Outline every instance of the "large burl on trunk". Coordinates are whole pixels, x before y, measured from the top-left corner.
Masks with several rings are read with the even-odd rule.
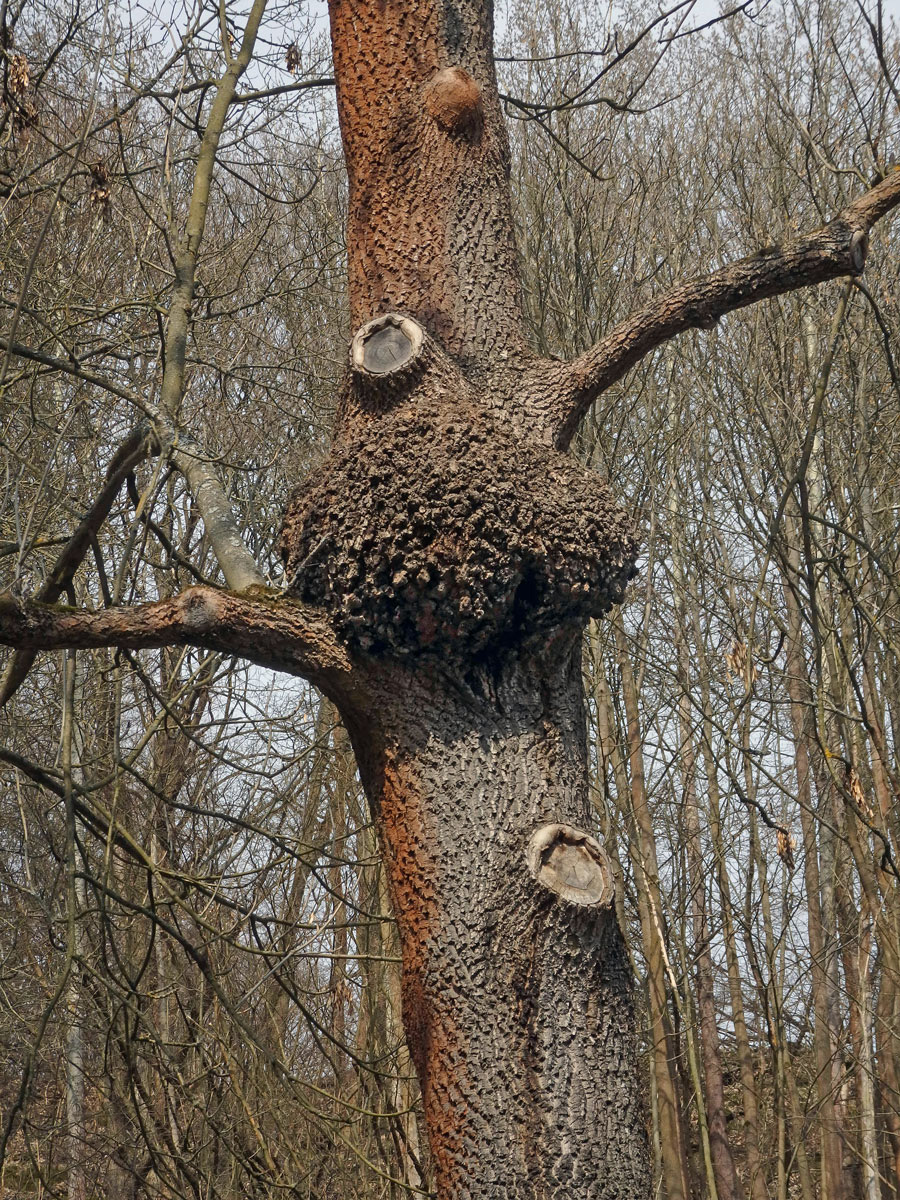
[[[551,413],[559,392],[552,368],[529,355],[523,336],[509,204],[506,142],[493,73],[489,12],[484,4],[434,1],[409,4],[336,0],[331,11],[340,114],[350,181],[350,301],[356,325],[332,453],[296,493],[286,515],[282,545],[289,590],[307,604],[327,610],[354,663],[354,695],[338,697],[380,833],[402,945],[404,1021],[422,1086],[436,1181],[440,1197],[644,1197],[650,1186],[639,1087],[629,970],[613,907],[614,888],[608,858],[591,836],[579,643],[584,623],[620,600],[636,555],[631,526],[602,481],[556,446]]]

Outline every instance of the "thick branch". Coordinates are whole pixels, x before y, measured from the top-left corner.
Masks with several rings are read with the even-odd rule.
[[[0,643],[31,652],[68,648],[81,649],[113,647],[137,650],[180,645],[190,645],[248,659],[258,665],[305,677],[331,695],[340,690],[350,671],[350,660],[322,613],[274,590],[256,589],[251,596],[199,586],[164,601],[135,607],[114,607],[94,612],[53,606],[32,600],[20,600],[7,593],[0,595]]]
[[[711,328],[724,314],[798,288],[844,276],[859,274],[864,266],[870,228],[900,203],[900,168],[895,168],[880,182],[846,208],[832,222],[808,236],[765,249],[700,278],[679,284],[627,319],[578,359],[559,368],[555,379],[544,380],[544,387],[555,397],[550,415],[554,444],[566,449],[591,403],[651,351],[687,328]]]

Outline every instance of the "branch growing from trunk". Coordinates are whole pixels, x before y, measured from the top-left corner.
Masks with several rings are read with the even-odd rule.
[[[548,380],[545,371],[541,389],[554,397],[549,417],[555,446],[566,449],[592,402],[656,347],[689,328],[712,328],[724,314],[779,294],[843,276],[858,275],[864,268],[870,227],[900,204],[900,168],[894,168],[884,179],[844,209],[833,221],[810,235],[763,250],[702,277],[679,284],[624,321],[577,360],[557,367]]]
[[[170,599],[134,607],[113,607],[96,611],[63,608],[31,600],[21,600],[8,593],[0,594],[0,643],[33,653],[63,648],[86,649],[109,647],[138,650],[187,645],[242,657],[259,665],[305,677],[328,694],[342,693],[350,671],[350,661],[324,614],[277,591],[259,588],[251,594],[239,594],[203,586],[190,589]]]

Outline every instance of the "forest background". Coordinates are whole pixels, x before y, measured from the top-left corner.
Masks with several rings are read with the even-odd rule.
[[[647,1109],[656,1173],[669,1195],[727,1197],[715,1164],[725,1152],[736,1166],[735,1196],[898,1198],[900,1168],[900,647],[898,643],[900,455],[900,230],[880,226],[864,276],[777,298],[679,338],[605,394],[576,444],[640,521],[643,555],[624,605],[591,629],[584,648],[596,825],[620,872],[618,908],[638,977]],[[0,1196],[391,1198],[428,1192],[428,1162],[399,1011],[398,950],[376,846],[347,738],[330,704],[308,686],[213,653],[122,650],[43,655],[3,711],[0,780]],[[254,556],[281,582],[275,545],[288,493],[325,452],[349,334],[345,305],[345,185],[322,15],[300,4],[269,3],[254,61],[230,109],[215,165],[187,352],[187,389],[172,418],[202,446],[191,479],[178,446],[150,461],[129,462],[130,431],[159,403],[174,254],[197,175],[200,133],[242,12],[194,2],[163,6],[0,2],[0,452],[0,587],[92,607],[164,597],[218,572],[192,493],[215,468]],[[886,6],[818,0],[746,6],[725,22],[686,2],[657,21],[643,3],[616,9],[564,0],[503,9],[498,67],[509,120],[516,213],[532,339],[538,351],[571,359],[662,286],[821,224],[900,156],[900,40]],[[77,571],[63,551],[110,478],[108,519],[90,527]]]

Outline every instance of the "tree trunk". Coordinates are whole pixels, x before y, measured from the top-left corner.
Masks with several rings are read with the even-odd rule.
[[[351,317],[357,326],[332,454],[296,495],[286,514],[282,546],[291,593],[331,610],[356,667],[352,690],[334,694],[352,740],[380,837],[402,947],[404,1025],[422,1087],[436,1183],[441,1197],[643,1196],[650,1189],[635,1043],[631,976],[613,906],[610,862],[591,834],[579,643],[584,621],[620,598],[635,555],[629,523],[597,478],[524,428],[540,420],[541,394],[510,406],[532,357],[525,350],[508,186],[508,146],[494,77],[490,7],[467,0],[379,5],[339,0],[330,6],[340,121],[348,165]]]
[[[678,758],[681,772],[683,806],[696,978],[696,998],[705,1088],[705,1094],[698,1098],[698,1109],[705,1103],[708,1127],[709,1148],[718,1200],[738,1200],[744,1196],[735,1167],[728,1135],[721,1055],[715,1007],[713,959],[711,949],[712,937],[706,899],[706,874],[701,836],[691,695],[691,659],[687,641],[688,613],[681,541],[676,531],[680,529],[677,486],[677,470],[673,451],[670,457],[668,504],[671,527],[675,617],[673,637],[675,644],[680,742]],[[678,413],[673,402],[668,413],[673,448],[677,439]]]
[[[606,853],[585,832],[590,822],[579,640],[574,632],[542,654],[513,655],[476,690],[433,671],[385,664],[370,676],[372,702],[346,718],[377,823],[402,945],[404,1025],[423,1091],[436,1183],[441,1197],[640,1197],[650,1193],[646,1140],[638,1073],[630,969],[613,908],[613,882]]]
[[[68,901],[71,911],[67,914],[71,932],[71,959],[66,995],[66,1110],[68,1155],[67,1200],[85,1200],[87,1195],[85,1101],[85,1017],[82,990],[83,959],[85,951],[82,921],[86,906],[84,866],[76,838],[67,839],[67,869],[69,873]],[[75,653],[65,655],[64,724],[64,768],[70,804],[74,777],[80,774],[84,758],[82,738],[78,723],[82,687],[78,675],[77,657]]]
[[[721,937],[726,960],[732,1021],[741,1080],[745,1148],[748,1189],[752,1200],[767,1200],[768,1194],[760,1142],[757,1087],[753,1067],[753,1059],[747,1028],[732,896],[732,885],[725,848],[719,780],[719,765],[714,754],[713,711],[710,689],[710,668],[703,642],[696,594],[692,591],[690,598],[690,623],[693,636],[693,652],[697,660],[702,723],[700,743],[707,784],[710,840],[713,852],[722,923]]]
[[[804,846],[803,862],[806,891],[814,1018],[813,1034],[816,1059],[816,1086],[823,1141],[821,1156],[822,1191],[825,1198],[838,1195],[841,1166],[840,1140],[832,1085],[834,1048],[830,1035],[827,1003],[826,952],[821,896],[819,859],[814,821],[810,736],[811,708],[807,674],[802,655],[801,611],[786,579],[783,592],[790,622],[786,642],[787,664],[787,683],[794,736],[799,808]],[[799,570],[799,563],[791,562],[792,567]]]
[[[619,622],[614,626],[622,678],[622,688],[627,727],[631,787],[630,794],[635,835],[632,843],[644,955],[647,963],[648,995],[652,1044],[652,1061],[657,1094],[664,1183],[668,1200],[678,1200],[689,1195],[688,1174],[675,1067],[676,1057],[675,1041],[667,1004],[664,937],[661,920],[662,904],[657,856],[644,773],[637,687],[628,657],[628,648]]]
[[[372,318],[393,311],[414,315],[464,368],[482,375],[496,374],[510,356],[521,357],[525,350],[509,188],[509,148],[495,80],[491,5],[477,0],[406,0],[402,3],[371,4],[362,0],[337,0],[329,5],[340,121],[349,181],[348,243],[351,320],[355,328]]]

